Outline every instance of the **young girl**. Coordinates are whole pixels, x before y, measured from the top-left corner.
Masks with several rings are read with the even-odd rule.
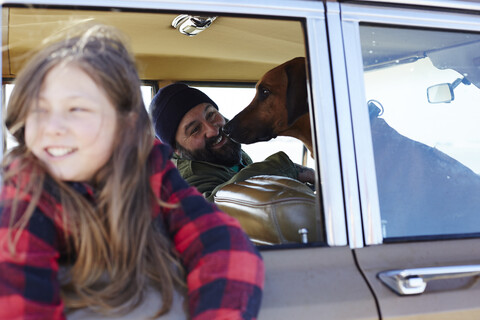
[[[180,178],[177,170],[169,159],[172,150],[154,139],[153,130],[141,96],[140,84],[133,59],[116,31],[106,26],[93,25],[79,35],[48,46],[33,57],[18,76],[7,108],[6,125],[19,144],[4,158],[0,214],[0,319],[64,319],[64,309],[89,308],[102,313],[128,312],[141,303],[147,286],[155,288],[161,295],[157,316],[168,313],[174,294],[187,284],[189,313],[192,319],[251,319],[256,318],[260,304],[263,282],[263,262],[236,221],[205,201],[202,195]],[[62,277],[59,270],[66,270]]]

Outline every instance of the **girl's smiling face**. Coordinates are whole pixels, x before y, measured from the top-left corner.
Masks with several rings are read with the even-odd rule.
[[[74,65],[64,65],[55,67],[48,72],[41,87],[37,104],[30,106],[25,125],[25,138],[27,147],[34,153],[36,157],[45,163],[53,175],[62,181],[89,181],[100,168],[108,161],[111,156],[116,135],[117,111],[108,98],[104,90],[98,86],[88,74]]]

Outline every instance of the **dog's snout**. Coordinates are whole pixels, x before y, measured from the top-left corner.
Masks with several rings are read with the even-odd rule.
[[[227,123],[223,126],[222,131],[226,136],[230,136],[232,131],[232,127],[229,121],[228,123]]]
[[[233,123],[231,119],[230,121],[225,124],[222,129],[223,134],[225,135],[230,139],[238,143],[242,143],[241,138],[239,135],[238,128],[234,120],[234,122]]]

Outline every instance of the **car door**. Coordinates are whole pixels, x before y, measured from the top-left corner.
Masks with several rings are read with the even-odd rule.
[[[477,123],[480,119],[479,98],[480,25],[478,4],[449,1],[442,2],[441,7],[429,7],[426,1],[418,5],[390,4],[385,0],[380,4],[366,1],[359,3],[327,4],[327,12],[342,30],[337,50],[345,52],[345,63],[333,64],[334,78],[337,73],[346,81],[335,83],[335,96],[345,93],[344,88],[348,86],[348,99],[340,98],[337,104],[337,113],[350,113],[352,128],[353,136],[365,247],[354,248],[354,254],[374,293],[382,319],[478,319],[480,315],[478,277],[480,269],[480,200],[479,160],[480,139]]]
[[[257,79],[236,77],[235,73],[262,64],[266,59],[272,67],[290,57],[281,48],[300,48],[300,54],[307,57],[311,122],[314,129],[315,168],[317,173],[316,208],[314,214],[320,236],[305,243],[293,243],[259,247],[266,265],[266,280],[260,319],[343,319],[347,318],[378,319],[377,307],[370,288],[356,265],[352,248],[363,246],[363,237],[359,231],[346,226],[357,225],[361,221],[356,179],[348,180],[350,189],[344,191],[342,176],[339,143],[346,152],[342,157],[353,157],[353,144],[339,140],[334,104],[330,54],[324,3],[319,1],[272,1],[261,3],[253,0],[231,1],[117,1],[112,9],[112,1],[75,0],[71,1],[31,0],[26,6],[20,1],[5,1],[2,6],[3,80],[13,80],[32,41],[36,46],[47,34],[76,21],[96,21],[115,25],[132,37],[133,49],[139,61],[139,70],[143,80],[168,81],[257,81],[267,69],[259,70]],[[176,15],[186,13],[218,17],[210,28],[194,38],[189,38],[177,32],[169,23]],[[231,33],[252,34],[243,47],[234,52],[220,43],[220,39],[228,40],[228,29]],[[205,52],[200,41],[214,38],[209,59],[198,57]],[[262,51],[254,46],[269,42],[273,38],[278,46]],[[266,22],[258,25],[266,28],[252,31],[250,25],[254,21]],[[210,78],[200,78],[199,73],[211,67]],[[236,55],[236,63],[225,64],[230,55]],[[278,28],[286,21],[295,28]],[[215,24],[223,27],[223,34],[215,30]],[[297,38],[291,40],[291,34],[300,34]],[[191,70],[198,70],[199,74],[191,75]],[[212,68],[217,63],[222,68]],[[163,54],[169,58],[157,58]]]

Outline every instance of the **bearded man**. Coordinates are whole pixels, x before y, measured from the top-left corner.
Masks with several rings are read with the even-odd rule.
[[[302,182],[314,183],[314,171],[309,168],[293,163],[284,152],[279,152],[272,155],[260,162],[253,163],[250,157],[241,149],[241,145],[227,137],[221,130],[226,123],[226,119],[221,115],[215,102],[201,91],[182,83],[174,83],[159,90],[153,99],[150,106],[150,112],[157,136],[161,141],[170,145],[174,151],[173,160],[184,179],[191,185],[196,187],[204,196],[208,200],[213,202],[215,193],[224,185],[244,180],[257,175],[275,175],[284,176],[296,179]]]

